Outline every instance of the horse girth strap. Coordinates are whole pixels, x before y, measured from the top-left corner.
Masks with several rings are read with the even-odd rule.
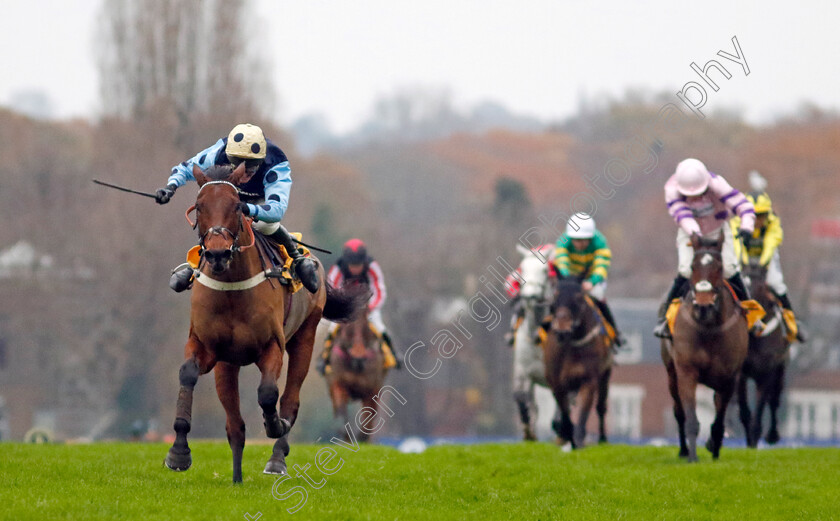
[[[214,279],[208,275],[200,272],[196,274],[195,281],[211,289],[219,291],[242,291],[254,288],[258,285],[267,280],[266,274],[269,271],[261,271],[252,277],[243,281],[229,282],[225,282]]]

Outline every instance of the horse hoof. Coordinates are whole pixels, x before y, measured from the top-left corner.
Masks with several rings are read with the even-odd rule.
[[[176,451],[173,446],[169,451],[164,462],[166,467],[174,471],[187,471],[191,466],[191,456],[189,448],[184,452]]]
[[[570,442],[565,442],[567,443],[563,444],[561,450],[565,453],[569,453],[573,451],[574,447],[572,443]]]
[[[705,444],[705,448],[710,452],[714,454],[716,452],[713,440],[710,437]]]
[[[266,465],[263,472],[264,474],[275,475],[287,475],[287,467],[285,461],[269,460]]]
[[[690,463],[696,463],[698,462],[698,458],[697,455],[688,455],[687,458],[687,462]]]
[[[765,439],[767,443],[772,445],[778,443],[780,440],[780,436],[778,432],[776,431],[770,431],[765,438]]]
[[[678,454],[678,457],[681,458],[686,458],[689,456],[689,452],[687,448],[681,448]]]
[[[608,441],[606,436],[600,436],[598,442],[600,444],[604,444],[608,442]]]

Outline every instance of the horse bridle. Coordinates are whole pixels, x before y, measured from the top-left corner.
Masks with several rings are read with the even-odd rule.
[[[715,288],[708,280],[704,279],[694,284],[689,284],[690,286],[689,290],[686,296],[690,296],[693,305],[697,305],[696,301],[697,291],[706,292],[715,292],[715,297],[713,303],[713,309],[718,310],[720,305],[719,298],[720,288]],[[709,255],[722,264],[722,252],[716,249],[705,247],[707,248],[696,248],[694,256],[695,258],[701,255]],[[697,288],[702,285],[702,288]]]
[[[231,256],[235,253],[247,250],[255,245],[255,237],[251,225],[252,219],[246,217],[247,226],[243,224],[241,210],[237,209],[239,225],[239,230],[234,234],[229,228],[221,226],[214,226],[210,228],[203,234],[199,238],[199,244],[202,258],[205,250],[204,242],[208,235],[223,235],[228,234],[232,241],[230,247],[226,250]],[[230,186],[236,193],[238,198],[240,190],[233,184],[228,181],[220,180],[207,182],[200,187],[197,196],[200,195],[201,191],[208,185],[221,184]],[[250,244],[243,246],[238,245],[239,234],[246,228],[251,238]],[[195,204],[188,208],[185,214],[186,219],[193,229],[196,229],[198,221],[193,222],[190,218],[189,214],[197,208]]]

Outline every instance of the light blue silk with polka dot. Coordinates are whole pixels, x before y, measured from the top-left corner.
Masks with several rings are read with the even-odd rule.
[[[288,205],[292,181],[289,161],[284,161],[273,166],[264,173],[263,180],[265,195],[265,200],[259,204],[248,204],[250,215],[257,220],[271,223],[281,221],[286,211]],[[190,181],[195,181],[192,170],[194,164],[198,165],[202,170],[206,170],[215,164],[220,152],[226,145],[225,139],[221,139],[213,145],[200,152],[190,159],[172,168],[172,172],[166,183],[180,187]],[[269,150],[269,155],[275,157],[270,143]],[[275,146],[274,148],[278,153],[282,154]]]

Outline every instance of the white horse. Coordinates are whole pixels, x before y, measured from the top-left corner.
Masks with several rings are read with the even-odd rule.
[[[535,338],[540,321],[547,311],[551,294],[548,271],[549,266],[528,250],[517,243],[517,250],[524,258],[520,265],[520,274],[524,281],[521,285],[519,296],[523,318],[514,338],[513,396],[517,404],[524,431],[524,440],[536,440],[535,425],[537,410],[535,395],[535,384],[548,389],[548,384],[546,379],[542,348],[535,343]],[[544,245],[540,250],[546,257],[551,249],[551,245]]]

